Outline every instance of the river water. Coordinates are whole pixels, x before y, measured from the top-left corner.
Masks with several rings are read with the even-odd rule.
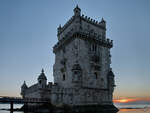
[[[9,109],[10,108],[10,104],[0,104],[0,109]],[[24,105],[22,104],[14,104],[14,108],[22,108],[20,107]],[[0,113],[10,113],[10,111],[2,110],[0,110]],[[15,113],[24,113],[22,112],[12,112]]]
[[[121,110],[117,113],[150,113],[150,105],[127,105],[129,106],[125,105],[127,106],[122,105],[124,106],[117,105],[116,106],[120,108],[125,108],[123,109],[119,109]],[[10,105],[8,104],[0,104],[0,109],[4,109],[2,108],[9,109],[10,107]],[[20,108],[22,105],[23,104],[14,104],[14,108]],[[10,113],[10,111],[2,110],[0,110],[0,113]],[[130,107],[131,108],[138,108],[136,109],[125,109]],[[16,111],[18,112],[12,112],[15,113],[23,113],[25,112],[20,112]],[[144,109],[142,108],[145,107]],[[139,109],[140,108],[142,109]]]

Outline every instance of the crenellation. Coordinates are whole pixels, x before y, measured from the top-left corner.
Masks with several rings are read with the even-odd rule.
[[[99,22],[89,17],[85,16],[86,17],[82,16],[81,18],[85,21],[91,24],[96,25],[96,26],[101,28],[105,30],[106,29],[104,25],[103,26],[102,21]]]
[[[75,17],[73,15],[64,25],[61,29],[61,33],[62,32],[74,21]]]
[[[76,16],[78,17],[73,16],[69,19],[70,20],[66,22],[68,23],[64,24],[63,28],[62,26],[60,31],[59,29],[58,35],[57,33],[58,37],[58,38],[60,41],[62,37],[65,36],[66,36],[66,35],[70,29],[71,29],[75,30],[70,32],[74,33],[77,32],[80,28],[81,29],[80,32],[81,30],[85,32],[87,31],[84,29],[82,29],[86,27],[83,25],[84,20],[86,22],[91,26],[95,26],[94,30],[95,29],[99,30],[98,29],[104,30],[105,33],[106,28],[106,24],[104,23],[106,23],[102,17],[102,20],[99,22],[89,17],[83,15],[81,16]],[[76,21],[80,23],[78,24],[76,24]],[[76,20],[79,19],[80,19],[80,21]],[[100,33],[98,30],[97,33]],[[106,36],[102,37],[105,38],[105,37]],[[78,27],[79,29],[77,29]]]
[[[76,36],[80,36],[78,38],[82,37],[80,38],[85,37],[86,40],[86,38],[89,39],[93,39],[97,41],[98,44],[98,42],[105,45],[106,47],[106,45],[111,48],[113,45],[113,41],[109,39],[102,38],[101,40],[100,35],[97,35],[96,33],[93,35],[90,34],[92,36],[88,36],[90,35],[88,34],[86,34],[83,32],[79,32],[77,33],[72,34],[74,33],[70,33],[64,37],[53,47],[54,49],[54,50],[66,42],[66,41],[72,39],[70,38],[75,38]],[[77,35],[74,35],[75,34]]]

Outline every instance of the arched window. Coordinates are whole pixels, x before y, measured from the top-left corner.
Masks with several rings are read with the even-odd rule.
[[[96,80],[98,77],[98,76],[97,72],[94,73]]]
[[[63,74],[63,82],[65,79],[65,74]]]

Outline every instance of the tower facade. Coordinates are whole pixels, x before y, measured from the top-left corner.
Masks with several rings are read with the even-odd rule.
[[[82,15],[81,17],[81,10],[78,6],[73,10],[74,14],[68,22],[63,26],[60,25],[57,30],[58,30],[57,34],[58,40],[57,44],[54,45],[53,50],[55,54],[55,62],[53,66],[54,83],[50,82],[47,85],[47,79],[44,73],[44,69],[39,76],[37,83],[29,87],[24,83],[21,88],[21,95],[25,98],[29,98],[41,99],[41,100],[45,99],[50,101],[54,105],[61,105],[78,106],[85,105],[83,106],[90,105],[101,105],[100,110],[107,111],[114,109],[114,113],[118,110],[113,106],[112,98],[115,85],[114,80],[114,75],[110,66],[111,62],[111,57],[110,50],[113,46],[113,41],[107,38],[106,37],[106,21],[102,18],[100,22],[94,20],[89,17]],[[105,108],[103,110],[102,106]]]
[[[53,47],[53,51],[55,54],[55,63],[53,67],[53,71],[54,81],[59,87],[67,88],[71,88],[77,90],[79,90],[72,94],[75,96],[72,98],[77,98],[75,103],[82,104],[91,103],[105,103],[107,102],[112,103],[112,98],[114,87],[114,75],[112,71],[110,66],[111,62],[111,57],[110,50],[113,46],[113,42],[107,38],[106,37],[106,23],[104,19],[102,18],[100,22],[94,20],[83,15],[81,17],[81,9],[77,6],[74,10],[74,14],[71,18],[63,27],[59,26],[58,29],[58,40],[57,44]]]

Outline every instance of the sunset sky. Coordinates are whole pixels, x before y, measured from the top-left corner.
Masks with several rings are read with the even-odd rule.
[[[53,81],[52,73],[54,61],[54,55],[52,51],[52,48],[57,41],[57,28],[59,24],[64,25],[69,18],[73,15],[73,10],[77,3],[81,9],[81,13],[96,20],[100,21],[102,17],[106,20],[107,24],[107,37],[114,40],[114,46],[111,51],[112,57],[112,62],[111,66],[115,74],[116,86],[115,90],[114,95],[115,102],[120,102],[116,100],[127,99],[121,102],[126,102],[138,100],[146,100],[150,101],[150,0],[75,0],[9,0],[0,0],[0,68],[0,95],[16,96],[20,96],[20,87],[25,79],[29,86],[37,82],[37,78],[40,73],[43,67],[49,81]]]

